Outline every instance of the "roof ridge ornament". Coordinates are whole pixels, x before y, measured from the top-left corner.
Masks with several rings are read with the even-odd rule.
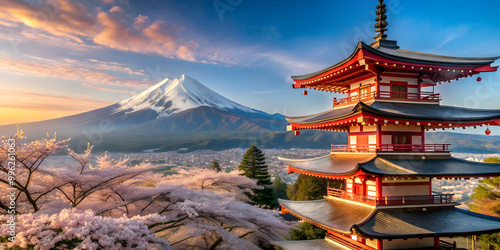
[[[385,0],[379,0],[379,4],[377,6],[376,16],[375,20],[376,22],[374,26],[379,34],[378,34],[374,37],[375,41],[369,46],[371,46],[375,48],[382,47],[394,49],[399,49],[399,46],[398,46],[396,41],[389,40],[385,39],[387,38],[387,34],[384,33],[389,29],[385,28],[388,26],[388,22],[386,21],[387,17],[384,13],[387,13],[386,6],[383,2]]]
[[[385,14],[388,11],[384,8],[387,6],[383,3],[383,0],[379,0],[379,4],[377,6],[376,16],[375,20],[376,22],[374,26],[379,34],[374,37],[374,39],[375,39],[385,40],[388,35],[383,33],[389,29],[385,28],[388,26],[388,22],[386,21],[387,17]]]

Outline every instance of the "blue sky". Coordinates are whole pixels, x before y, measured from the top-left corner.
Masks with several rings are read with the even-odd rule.
[[[309,91],[309,95],[303,96],[301,91],[292,89],[290,76],[308,73],[333,65],[350,54],[359,40],[370,43],[375,35],[374,22],[377,0],[347,1],[251,1],[247,0],[173,1],[92,0],[84,1],[69,0],[33,1],[3,0],[0,15],[0,124],[40,120],[73,114],[105,106],[126,98],[167,77],[177,77],[186,73],[219,93],[244,105],[272,113],[278,112],[288,115],[302,115],[324,111],[330,108],[334,94]],[[500,29],[498,13],[500,1],[385,1],[388,11],[388,39],[397,40],[401,49],[455,56],[500,56]],[[443,95],[442,104],[482,108],[500,108],[500,72],[482,74],[483,81],[479,83],[470,78],[437,86],[435,90]]]

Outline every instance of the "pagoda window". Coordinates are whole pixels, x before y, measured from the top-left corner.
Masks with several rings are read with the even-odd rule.
[[[398,84],[395,84],[391,85],[392,98],[398,98],[405,99],[407,98],[407,94],[408,90],[407,85]]]
[[[361,99],[369,97],[370,90],[371,88],[370,84],[368,84],[366,85],[360,86],[359,91],[359,95]]]
[[[409,137],[409,135],[407,134],[396,134],[392,136],[392,140],[394,148],[394,150],[403,151],[405,151],[409,149],[409,148],[403,145],[408,144],[410,144]]]

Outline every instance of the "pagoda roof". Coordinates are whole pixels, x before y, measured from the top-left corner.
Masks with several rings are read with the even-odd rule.
[[[328,199],[324,199],[309,201],[295,201],[278,199],[279,203],[288,210],[288,212],[297,217],[308,221],[324,229],[332,230],[346,234],[350,234],[352,225],[360,223],[369,218],[376,209],[367,205],[361,205],[341,199],[329,198]]]
[[[355,106],[343,106],[336,108],[317,114],[298,117],[286,117],[287,121],[295,125],[301,129],[301,125],[305,125],[305,128],[310,128],[306,125],[313,125],[338,121],[351,118],[361,114],[368,115],[382,119],[398,119],[408,121],[454,123],[473,123],[489,121],[496,123],[500,118],[500,110],[486,109],[474,109],[461,107],[445,106],[437,104],[401,103],[378,101],[374,101],[366,103],[360,101]]]
[[[356,233],[361,235],[366,238],[388,239],[466,235],[491,233],[500,231],[500,218],[483,215],[452,207],[428,208],[425,211],[421,209],[378,209],[356,202],[344,201],[340,198],[329,198],[327,199],[308,201],[292,201],[279,199],[279,203],[289,212],[294,215],[322,228],[335,231],[346,234]]]
[[[327,177],[346,177],[351,176],[360,171],[366,174],[380,175],[385,176],[405,176],[428,177],[471,177],[500,176],[500,163],[488,163],[468,161],[452,157],[444,159],[433,159],[409,158],[405,159],[401,158],[391,159],[391,156],[371,154],[336,153],[317,158],[302,160],[278,158],[288,166],[290,172],[298,172]]]
[[[368,162],[374,159],[377,156],[374,154],[330,154],[325,156],[309,159],[291,159],[279,158],[282,162],[286,164],[287,166],[292,167],[297,170],[301,170],[305,171],[309,173],[330,175],[345,176],[349,176],[355,174],[359,169],[358,164]]]
[[[382,238],[386,239],[397,238],[447,236],[487,234],[500,231],[500,218],[496,217],[488,216],[456,208],[449,208],[429,209],[425,211],[418,209],[390,210],[377,210],[367,221],[353,226],[353,230],[365,237],[370,238]]]
[[[332,241],[331,240],[323,239],[314,239],[312,240],[304,240],[282,241],[272,241],[271,243],[279,249],[292,250],[302,250],[306,249],[319,250],[341,250],[345,249],[345,248],[338,245]]]
[[[403,62],[421,65],[431,65],[462,68],[474,68],[490,64],[499,58],[499,56],[491,57],[459,57],[430,54],[400,49],[396,47],[388,47],[382,46],[375,48],[360,41],[351,55],[345,59],[336,64],[321,70],[307,74],[290,77],[296,81],[301,81],[314,78],[315,77],[331,71],[345,66],[354,60],[360,60],[366,58],[377,60],[382,60],[386,59],[393,63]]]

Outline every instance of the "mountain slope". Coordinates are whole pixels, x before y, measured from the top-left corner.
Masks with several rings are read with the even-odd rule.
[[[126,111],[129,113],[150,109],[156,111],[159,117],[164,117],[190,109],[203,106],[213,107],[222,110],[237,112],[256,113],[261,112],[244,106],[230,100],[213,91],[194,79],[183,74],[180,78],[170,79],[166,79],[153,86],[139,94],[118,103],[118,107],[115,112]]]
[[[203,106],[176,113],[134,126],[133,129],[162,132],[185,131],[223,131],[257,132],[284,131],[286,128],[286,121],[283,116],[277,114],[273,115],[266,114],[262,112],[247,113],[241,112],[235,112],[206,106]]]

